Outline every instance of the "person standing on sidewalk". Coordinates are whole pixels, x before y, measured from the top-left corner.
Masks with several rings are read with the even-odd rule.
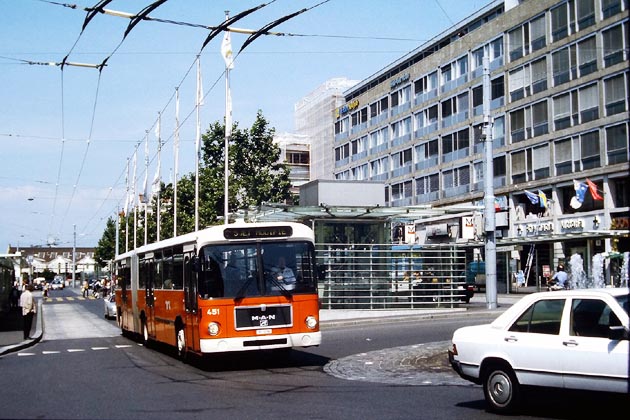
[[[25,340],[31,338],[29,337],[33,319],[35,312],[35,301],[32,294],[33,286],[29,284],[26,288],[22,293],[20,297],[20,306],[22,307],[23,323],[23,336]]]

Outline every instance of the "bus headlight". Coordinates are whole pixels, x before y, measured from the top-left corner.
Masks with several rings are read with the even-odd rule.
[[[311,329],[315,329],[317,327],[318,323],[317,319],[313,316],[307,316],[305,320],[305,325],[306,323],[307,328]]]
[[[214,336],[218,335],[220,331],[220,327],[218,323],[214,322],[210,322],[207,329],[209,334],[212,336]]]

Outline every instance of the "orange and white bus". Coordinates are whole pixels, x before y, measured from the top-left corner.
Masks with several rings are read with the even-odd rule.
[[[319,329],[319,303],[317,289],[318,272],[316,268],[313,231],[307,226],[297,223],[239,223],[213,227],[144,246],[116,257],[117,288],[116,292],[117,318],[123,334],[139,334],[145,343],[152,341],[174,345],[180,357],[184,358],[189,351],[201,355],[210,353],[315,346],[321,344],[321,333]]]

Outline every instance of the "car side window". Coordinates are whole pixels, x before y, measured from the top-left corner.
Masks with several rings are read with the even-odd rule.
[[[515,332],[523,332],[543,334],[550,334],[555,335],[559,334],[565,299],[554,299],[550,300],[541,300],[534,303],[516,320],[509,330]]]
[[[571,335],[578,336],[607,338],[609,334],[609,326],[616,326],[620,325],[620,321],[608,305],[604,301],[597,299],[574,299],[572,304],[571,317]]]

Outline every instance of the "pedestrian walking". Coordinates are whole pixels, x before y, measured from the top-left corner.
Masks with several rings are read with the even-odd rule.
[[[33,286],[29,284],[26,288],[22,293],[20,297],[20,306],[22,307],[23,323],[23,337],[25,340],[30,338],[30,332],[32,325],[33,318],[36,311],[35,306],[35,301],[32,294]]]

